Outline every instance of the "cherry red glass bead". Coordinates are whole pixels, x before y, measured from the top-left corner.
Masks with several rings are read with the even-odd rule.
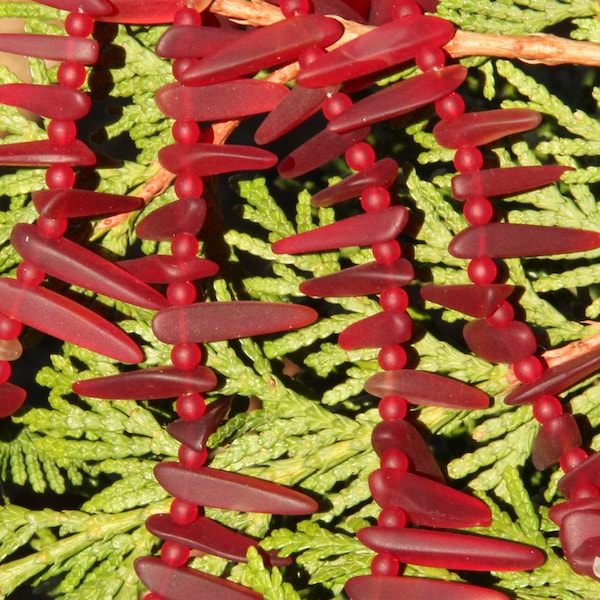
[[[424,72],[441,69],[444,65],[446,60],[446,56],[442,48],[435,46],[425,46],[420,48],[415,57],[415,63],[420,70]]]
[[[161,559],[166,564],[175,567],[179,567],[184,565],[188,561],[190,554],[190,549],[178,543],[167,541],[163,543],[161,550]]]
[[[458,149],[455,153],[453,163],[458,172],[466,172],[479,170],[483,165],[483,156],[480,150],[475,147],[464,147]]]
[[[557,397],[548,395],[541,395],[533,404],[533,415],[536,420],[542,424],[560,415],[563,411],[562,404]]]
[[[206,405],[204,399],[201,395],[194,393],[190,394],[183,394],[178,397],[176,403],[176,409],[179,416],[183,419],[189,421],[199,419],[206,413]]]
[[[191,57],[198,58],[212,54],[232,41],[244,36],[245,32],[238,29],[204,26],[200,27],[193,25],[177,25],[166,30],[159,40],[156,46],[156,54],[161,57],[179,60]],[[196,64],[193,60],[191,64]]]
[[[582,440],[578,425],[572,415],[568,414],[561,414],[543,423],[538,431],[533,444],[531,457],[533,464],[537,470],[541,471],[557,463],[564,452],[572,448],[581,446]]]
[[[377,262],[386,265],[391,265],[400,259],[401,253],[401,247],[397,240],[392,240],[392,241],[373,244],[372,249],[373,255]]]
[[[171,504],[170,511],[170,515],[174,522],[180,524],[189,524],[195,521],[198,516],[198,507],[196,504],[188,502],[178,498],[174,498]]]
[[[407,292],[404,289],[395,287],[389,287],[382,291],[380,299],[381,307],[385,310],[400,311],[404,311],[408,308],[409,300]]]
[[[190,7],[180,7],[175,13],[173,20],[173,26],[195,26],[197,27],[202,25],[202,20],[201,16],[197,11]]]
[[[180,144],[191,144],[196,143],[200,139],[201,131],[197,122],[188,120],[176,120],[172,127],[173,136],[176,142]]]
[[[435,102],[435,109],[440,118],[446,120],[451,120],[459,117],[465,112],[465,103],[461,95],[456,92],[452,92],[451,94]]]
[[[347,149],[344,156],[347,164],[352,169],[356,171],[361,171],[366,169],[375,163],[375,152],[370,144],[366,142],[358,142]]]
[[[47,131],[49,140],[55,144],[60,145],[65,145],[74,141],[77,134],[77,129],[75,124],[73,121],[53,120],[48,124]]]
[[[423,286],[420,291],[422,298],[429,301],[474,317],[486,317],[493,313],[512,292],[515,287],[504,284],[491,284],[485,285],[481,284],[476,286],[470,285],[431,285]]]
[[[412,322],[405,312],[388,310],[369,316],[350,325],[339,334],[338,341],[339,346],[346,350],[368,347],[381,347],[408,341],[412,333]],[[396,352],[390,348],[387,352],[388,357],[385,362],[393,361],[393,357],[402,356],[402,352]]]
[[[361,195],[361,205],[365,212],[372,212],[387,209],[390,205],[390,193],[385,187],[377,186],[373,186],[364,190]]]
[[[381,468],[397,469],[403,471],[407,471],[409,466],[409,460],[406,454],[398,449],[391,448],[384,451],[380,456]]]
[[[16,274],[18,282],[27,287],[32,288],[41,284],[46,276],[45,272],[29,262],[22,262],[17,268]]]
[[[406,513],[401,508],[392,506],[383,509],[380,513],[377,521],[379,526],[384,527],[402,528],[406,526],[407,520]]]
[[[78,88],[82,86],[86,78],[86,71],[84,66],[77,62],[63,62],[58,69],[57,78],[59,83],[63,86],[74,88]]]
[[[171,351],[171,359],[175,367],[182,369],[191,369],[197,366],[201,359],[202,354],[199,346],[196,344],[182,343],[184,344],[175,344]]]
[[[18,321],[9,317],[9,316],[0,313],[0,340],[12,340],[18,337],[22,330],[22,324]]]
[[[322,110],[325,117],[330,121],[352,106],[352,101],[349,96],[343,93],[336,93],[325,100],[322,105]]]
[[[180,258],[189,258],[197,255],[199,245],[197,238],[193,235],[186,233],[178,233],[173,239],[171,243],[171,251],[173,256]]]
[[[487,323],[495,327],[500,327],[500,328],[508,326],[514,319],[514,307],[508,302],[504,300],[495,311],[486,318]]]
[[[402,396],[390,395],[388,396],[384,396],[379,403],[378,408],[381,418],[385,420],[397,420],[404,419],[407,413],[407,402]]]
[[[201,467],[205,464],[208,456],[208,450],[204,448],[198,451],[188,447],[182,444],[179,449],[178,454],[178,458],[181,464],[187,468],[194,469]]]
[[[494,210],[493,206],[489,200],[483,197],[474,197],[468,199],[465,203],[463,209],[463,213],[469,224],[475,226],[487,224],[494,216]]]
[[[586,459],[588,455],[584,449],[580,448],[571,448],[562,454],[559,461],[560,467],[565,473],[569,473],[583,463]],[[580,489],[578,485],[573,490],[571,497],[577,499],[575,498],[582,497],[578,495]],[[592,486],[596,491],[592,491],[591,495],[600,495],[600,491],[596,486]]]
[[[387,553],[380,553],[373,558],[371,564],[371,571],[374,575],[387,576],[393,576],[398,575],[400,566],[398,559]]]
[[[205,220],[207,209],[205,200],[197,196],[189,196],[163,206],[150,213],[139,222],[136,227],[136,234],[143,239],[159,241],[173,241],[178,247],[185,239],[189,240],[186,245],[192,250],[195,243],[187,238],[183,237],[179,241],[173,240],[174,236],[185,234],[195,237],[201,229]],[[197,191],[202,189],[202,182],[198,177],[198,181],[194,181],[190,187],[185,182],[183,191]],[[188,178],[184,175],[177,178],[175,186],[179,180]],[[197,248],[190,256],[190,258],[197,253]]]
[[[512,367],[513,372],[519,381],[526,383],[534,382],[543,374],[543,366],[540,360],[534,356],[530,356],[514,363]]]
[[[51,239],[57,239],[65,233],[68,227],[68,220],[65,218],[58,218],[56,219],[44,217],[39,217],[36,224],[39,232],[45,237]],[[31,232],[31,228],[27,231]]]
[[[475,258],[469,262],[467,270],[468,275],[471,281],[476,284],[490,284],[496,279],[497,273],[497,266],[491,258],[487,257],[482,257],[480,258]]]
[[[486,319],[470,321],[463,329],[463,336],[470,349],[479,357],[492,362],[512,363],[525,359],[534,353],[537,347],[537,342],[529,326],[519,321],[512,321],[501,327],[490,325]]]
[[[196,287],[192,281],[176,281],[168,284],[166,296],[169,302],[175,306],[183,306],[192,304],[195,301],[197,293]]]
[[[380,349],[378,355],[378,363],[381,368],[385,370],[403,369],[406,365],[407,361],[407,355],[405,349],[401,346],[397,344],[389,344]]]
[[[73,169],[66,165],[52,165],[46,170],[45,179],[47,185],[50,190],[58,190],[66,188],[71,188],[75,182],[75,173]]]

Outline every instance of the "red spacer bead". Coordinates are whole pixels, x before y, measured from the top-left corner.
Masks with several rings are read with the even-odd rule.
[[[86,78],[86,72],[85,68],[82,64],[73,62],[64,62],[58,67],[57,77],[59,84],[73,88],[78,88],[82,86]]]
[[[174,366],[180,369],[189,370],[195,368],[199,364],[202,357],[201,349],[197,344],[191,343],[178,343],[180,344],[175,344],[171,350],[171,360]]]
[[[21,334],[22,328],[22,324],[18,321],[4,314],[0,314],[0,340],[12,340],[17,338]]]
[[[570,472],[584,462],[588,456],[587,452],[581,448],[571,448],[562,454],[559,460],[560,468],[566,473]],[[592,495],[600,495],[600,491],[591,483],[581,484],[579,485],[583,486],[580,490],[580,486],[575,486],[571,492],[570,497],[573,499],[578,497],[578,493],[585,493],[585,497]]]
[[[392,4],[392,19],[397,20],[412,16],[418,16],[422,14],[422,9],[417,3],[412,0],[394,0]]]
[[[5,360],[0,360],[0,383],[6,383],[10,377],[11,373],[11,367],[10,362]]]
[[[172,127],[172,133],[175,141],[180,144],[191,144],[195,143],[200,139],[201,131],[197,122],[193,121],[186,121],[176,120]]]
[[[361,206],[365,212],[373,212],[387,208],[390,206],[390,193],[385,187],[379,186],[373,186],[364,190],[361,195]]]
[[[68,35],[76,37],[87,37],[92,34],[94,27],[94,21],[91,16],[83,13],[70,13],[65,20],[65,30]]]
[[[187,547],[175,542],[165,541],[161,549],[161,558],[163,562],[173,567],[180,567],[186,564],[189,559],[190,553],[190,549]]]
[[[322,104],[322,111],[325,117],[330,121],[342,113],[347,109],[353,105],[352,101],[349,96],[343,93],[336,93],[325,100]]]
[[[514,319],[514,308],[509,302],[503,301],[497,309],[485,319],[491,326],[500,328],[508,326]]]
[[[434,70],[438,70],[444,67],[446,60],[446,56],[444,52],[441,48],[434,46],[425,46],[420,48],[419,49],[415,57],[415,62],[418,68],[425,73],[426,72]]]
[[[344,156],[347,164],[352,169],[356,171],[361,171],[365,170],[375,162],[376,156],[372,146],[366,142],[359,142],[354,144],[349,148],[346,151]]]
[[[68,227],[68,219],[62,218],[53,219],[51,218],[39,217],[36,224],[40,232],[46,237],[50,239],[57,239],[64,235]]]
[[[75,140],[77,133],[77,129],[75,123],[72,121],[67,121],[53,120],[48,124],[47,131],[48,137],[51,142],[57,145],[67,145],[71,143]]]
[[[198,12],[191,8],[187,7],[183,7],[176,11],[173,19],[173,24],[176,26],[202,26],[202,17]]]
[[[391,241],[372,245],[372,250],[375,260],[382,264],[391,264],[397,261],[401,256],[401,249],[399,243],[395,240]]]
[[[536,420],[542,424],[549,421],[563,413],[563,409],[562,404],[557,397],[548,395],[543,395],[537,398],[533,404],[533,415]]]
[[[305,68],[310,64],[324,55],[326,52],[323,48],[312,47],[302,50],[298,58],[298,62],[301,70]]]
[[[378,406],[378,410],[380,415],[383,420],[400,420],[404,419],[407,413],[408,407],[407,401],[403,397],[391,395],[390,396],[386,396],[381,399]]]
[[[185,173],[177,177],[174,186],[175,194],[180,198],[196,198],[201,196],[204,190],[204,185],[202,179],[198,176],[192,173]]]
[[[178,454],[179,461],[186,467],[193,469],[201,468],[206,462],[208,457],[208,451],[205,447],[201,451],[197,451],[182,444],[179,449]]]
[[[483,165],[483,156],[480,150],[475,147],[464,147],[458,149],[455,153],[453,163],[457,171],[462,172],[468,172],[480,170]]]
[[[543,371],[543,366],[540,360],[533,355],[522,360],[512,364],[512,369],[515,376],[521,383],[529,383],[538,379],[541,375]]]
[[[405,367],[407,360],[407,355],[405,350],[402,346],[394,344],[392,344],[382,347],[378,355],[378,363],[383,370],[397,370]]]
[[[399,560],[389,553],[380,553],[374,557],[371,563],[371,572],[373,575],[390,576],[394,576],[398,575],[400,565]]]
[[[185,71],[199,63],[199,59],[195,58],[178,58],[173,61],[172,66],[172,71],[175,79],[179,80]]]
[[[408,456],[402,451],[395,449],[389,449],[384,451],[380,458],[380,463],[382,468],[386,468],[395,469],[407,472],[409,464]]]
[[[52,165],[46,170],[45,179],[46,184],[49,189],[65,189],[73,187],[75,180],[75,173],[73,169],[66,165]]]
[[[17,278],[24,286],[33,287],[40,285],[43,281],[45,277],[45,273],[41,270],[31,264],[23,261],[17,268],[16,275],[17,273]]]
[[[490,284],[496,279],[497,273],[497,267],[493,260],[487,257],[480,258],[476,258],[470,261],[467,271],[469,278],[474,284]]]
[[[458,93],[454,92],[446,97],[435,102],[435,109],[440,118],[447,120],[451,120],[457,118],[463,114],[465,110],[465,104],[463,98]]]
[[[204,398],[200,395],[196,393],[191,393],[189,394],[184,394],[178,397],[176,403],[176,409],[179,416],[183,419],[189,421],[195,420],[200,418],[206,413],[206,406]]]
[[[198,517],[198,506],[195,504],[187,502],[175,497],[171,504],[170,511],[170,515],[174,522],[180,524],[189,524],[195,521]]]
[[[378,526],[385,527],[404,528],[407,522],[407,515],[401,508],[393,506],[383,508],[378,518]]]
[[[180,258],[191,258],[197,256],[199,245],[197,238],[193,235],[186,233],[180,233],[175,235],[171,242],[171,251],[173,256]]]
[[[181,306],[191,304],[196,300],[196,288],[193,282],[188,281],[172,282],[167,287],[167,292],[166,294],[167,298],[172,305]]]
[[[380,298],[380,304],[384,310],[404,311],[408,308],[409,302],[409,298],[407,293],[403,288],[388,288],[382,291]]]
[[[479,225],[483,225],[489,222],[493,218],[494,210],[492,205],[487,198],[481,197],[475,197],[467,200],[464,205],[463,210],[464,215],[469,224],[474,226]]]
[[[287,18],[300,15],[304,15],[308,14],[312,12],[312,6],[309,0],[281,0],[279,4],[280,9],[283,15]]]

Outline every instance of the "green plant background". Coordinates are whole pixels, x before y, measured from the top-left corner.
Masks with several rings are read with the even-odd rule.
[[[297,291],[302,280],[371,260],[370,250],[357,248],[292,257],[272,254],[270,242],[360,211],[353,201],[332,209],[311,209],[310,195],[348,172],[341,159],[299,181],[282,181],[271,172],[222,178],[206,192],[214,213],[202,236],[201,254],[220,262],[220,276],[201,285],[209,300],[252,299],[305,303],[319,310],[318,323],[293,333],[205,345],[205,363],[218,374],[220,385],[206,400],[229,396],[233,406],[230,417],[210,439],[211,466],[265,478],[302,489],[320,501],[320,511],[307,520],[206,510],[208,515],[296,558],[294,568],[266,569],[255,551],[245,566],[209,556],[194,559],[192,566],[245,584],[271,600],[342,598],[345,579],[368,572],[372,553],[357,541],[355,531],[375,521],[379,509],[371,500],[366,477],[378,465],[370,443],[371,430],[378,421],[375,399],[363,393],[363,382],[378,369],[375,350],[342,351],[335,336],[349,324],[380,310],[375,298],[307,299]],[[159,551],[157,541],[143,527],[147,516],[168,510],[170,499],[153,478],[153,465],[177,456],[177,444],[165,431],[175,416],[172,402],[114,402],[74,397],[69,388],[77,379],[119,372],[120,364],[71,345],[45,340],[34,331],[25,332],[25,354],[14,370],[16,380],[30,392],[23,410],[0,422],[0,598],[57,597],[69,600],[135,599],[141,590],[132,567],[135,558]],[[545,565],[532,572],[473,575],[407,565],[406,574],[472,582],[500,590],[517,599],[557,598],[567,600],[600,598],[600,583],[574,574],[562,557],[556,527],[547,517],[548,508],[561,500],[556,488],[560,471],[534,472],[529,457],[537,426],[528,407],[507,407],[500,399],[510,385],[506,366],[489,364],[468,352],[459,333],[462,315],[419,301],[418,288],[425,283],[468,283],[464,261],[448,256],[447,244],[466,224],[449,192],[452,152],[438,147],[432,135],[435,113],[429,108],[375,129],[370,139],[379,157],[393,156],[402,167],[396,195],[414,216],[401,242],[414,244],[415,281],[409,288],[416,335],[412,351],[420,369],[444,374],[477,385],[494,399],[489,409],[470,412],[425,408],[411,414],[453,484],[482,498],[493,510],[493,525],[476,532],[535,545],[549,556]],[[505,199],[497,205],[510,222],[600,229],[595,193],[600,177],[600,128],[595,69],[574,66],[546,67],[475,56],[461,62],[471,69],[462,91],[470,111],[519,106],[541,111],[544,121],[534,132],[506,139],[486,150],[486,159],[501,166],[557,163],[575,167],[558,185]],[[80,173],[80,185],[108,192],[134,195],[158,170],[156,152],[171,141],[170,124],[154,105],[154,92],[172,79],[170,66],[152,51],[165,27],[100,25],[95,33],[103,44],[103,65],[92,70],[89,86],[95,109],[79,128],[101,158],[97,170]],[[593,335],[600,310],[596,251],[547,259],[505,261],[508,280],[522,289],[522,314],[550,349]],[[547,32],[593,42],[600,41],[596,1],[471,2],[442,0],[438,13],[466,30],[508,34]],[[0,170],[0,269],[11,278],[20,259],[8,241],[14,223],[36,221],[30,193],[45,186],[43,169]],[[175,198],[171,188],[124,222],[103,233],[76,222],[72,235],[117,258],[169,252],[168,245],[137,241],[133,228],[144,215]],[[112,318],[143,345],[146,367],[168,363],[170,348],[154,339],[149,323],[153,313],[72,288],[63,290]],[[565,406],[577,417],[586,447],[596,451],[600,393],[592,377],[564,394]],[[62,33],[59,11],[33,3],[1,2],[0,17],[24,17],[27,32]],[[12,107],[0,106],[0,126],[6,143],[45,138],[45,123],[28,120]],[[56,83],[56,69],[31,59],[33,82]],[[256,119],[236,134],[236,140],[249,142]],[[0,83],[17,81],[6,67],[0,66]],[[296,145],[304,133],[290,136],[277,151]],[[396,78],[414,76],[414,69],[405,69]]]

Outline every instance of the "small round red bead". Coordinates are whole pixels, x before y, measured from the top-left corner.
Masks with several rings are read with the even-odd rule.
[[[187,370],[193,369],[199,364],[202,357],[201,349],[197,344],[191,343],[180,343],[174,345],[171,350],[171,361],[176,368]]]
[[[469,224],[474,226],[487,224],[493,218],[494,212],[493,206],[486,197],[474,197],[467,200],[463,207],[463,213],[465,218],[469,223]]]
[[[52,165],[46,170],[45,179],[46,184],[49,189],[64,189],[73,187],[75,180],[75,173],[73,169],[66,165]]]
[[[361,206],[365,212],[373,212],[387,208],[390,206],[390,195],[389,190],[381,186],[375,186],[367,188],[363,191],[360,198],[361,202]]]
[[[0,360],[0,383],[6,383],[10,377],[11,373],[11,367],[10,362],[4,360]]]
[[[167,287],[167,292],[166,294],[167,298],[172,305],[181,306],[192,304],[195,300],[197,294],[195,284],[189,281],[181,281],[170,283]]]
[[[174,522],[180,524],[189,524],[195,521],[198,516],[198,505],[176,498],[172,502],[170,508],[170,515]]]
[[[563,409],[562,404],[556,396],[544,395],[536,399],[533,404],[533,415],[536,420],[542,424],[547,422],[563,413]]]
[[[201,133],[198,123],[194,121],[186,121],[178,120],[173,123],[172,130],[173,137],[176,142],[180,144],[194,144],[199,140]]]
[[[65,218],[59,218],[55,219],[42,217],[39,217],[36,224],[40,232],[46,237],[52,239],[57,239],[64,235],[68,227],[68,220]]]
[[[467,272],[470,280],[476,284],[490,284],[497,278],[497,267],[493,260],[487,257],[486,257],[472,259],[468,265]]]
[[[31,264],[23,261],[17,268],[16,275],[17,273],[17,278],[25,287],[34,287],[40,285],[43,281],[45,277],[45,273],[41,270]]]
[[[512,369],[515,376],[521,383],[530,383],[538,379],[541,375],[543,371],[543,366],[540,360],[535,356],[533,355],[512,364]]]
[[[47,131],[49,140],[54,144],[59,145],[67,145],[71,143],[75,140],[77,133],[77,129],[75,123],[72,121],[53,120],[48,124]]]
[[[440,118],[447,120],[451,120],[457,118],[463,114],[465,110],[465,103],[461,95],[455,92],[454,92],[446,97],[435,102],[435,109]]]
[[[12,340],[17,338],[21,334],[22,328],[22,323],[4,314],[0,314],[0,340]]]
[[[375,161],[376,157],[375,152],[371,145],[366,142],[359,142],[354,144],[345,151],[345,158],[346,162],[350,168],[356,171],[363,171],[372,165]]]
[[[85,68],[82,64],[73,62],[64,62],[59,66],[57,74],[58,83],[67,87],[78,88],[82,86],[86,78],[86,72]]]
[[[407,455],[402,451],[394,449],[389,449],[384,451],[380,458],[380,463],[382,468],[386,468],[395,469],[403,471],[407,471],[409,466],[409,460]]]
[[[392,18],[396,20],[401,19],[408,17],[421,15],[422,11],[421,7],[415,2],[411,0],[394,0],[392,4]]]
[[[206,448],[200,451],[197,451],[189,447],[182,444],[179,449],[178,454],[178,458],[182,465],[191,469],[196,469],[201,467],[206,463],[208,456],[208,452]]]
[[[588,454],[583,448],[571,448],[562,454],[559,461],[560,468],[566,473],[571,471],[583,463],[587,458]],[[576,492],[578,485],[574,489],[571,493],[571,498],[578,496]],[[598,495],[597,493],[592,495]],[[592,486],[591,482],[589,485]]]
[[[446,56],[444,52],[441,48],[434,46],[424,46],[419,48],[415,57],[415,63],[420,70],[424,72],[441,69],[444,65],[446,61]]]
[[[391,287],[393,288],[387,288],[382,291],[380,298],[380,304],[384,310],[406,311],[409,304],[409,298],[407,292],[401,288]]]
[[[311,3],[307,0],[281,0],[279,4],[282,14],[287,18],[300,15],[304,15],[309,14],[312,10]]]
[[[336,93],[324,100],[322,104],[322,111],[325,117],[330,121],[342,113],[347,109],[352,106],[352,101],[349,96],[343,93]]]
[[[382,527],[404,528],[407,522],[407,516],[404,510],[398,507],[390,506],[383,509],[379,515],[377,524]]]
[[[376,261],[382,264],[391,264],[397,261],[401,256],[401,247],[397,240],[393,240],[389,242],[380,243],[372,245],[372,251]]]
[[[321,57],[326,53],[324,49],[316,47],[310,47],[302,50],[298,58],[298,62],[301,69],[305,68],[313,62]]]
[[[189,421],[195,420],[201,418],[206,413],[206,406],[204,398],[200,395],[196,393],[191,393],[185,394],[179,396],[176,401],[176,411],[180,418]]]
[[[202,179],[198,176],[192,173],[184,173],[175,179],[174,189],[178,198],[187,198],[200,197],[204,190],[204,185]]]
[[[405,350],[402,346],[395,344],[385,345],[379,352],[378,357],[378,363],[383,370],[396,370],[404,368],[407,362],[407,355]]]
[[[497,309],[485,319],[491,326],[500,328],[508,326],[514,319],[514,308],[509,302],[503,301]]]
[[[379,403],[378,410],[380,415],[383,420],[400,420],[404,419],[407,413],[408,409],[407,401],[402,397],[393,395],[389,395],[382,398]]]
[[[475,147],[464,147],[457,150],[454,156],[453,164],[457,171],[462,172],[470,172],[480,170],[483,165],[483,156],[480,150]]]
[[[373,575],[388,576],[394,576],[398,575],[400,565],[399,560],[389,553],[380,553],[374,557],[371,563],[371,572]]]
[[[197,238],[193,235],[186,233],[180,233],[175,235],[171,242],[171,249],[172,255],[181,258],[188,258],[195,257],[198,252],[199,244]]]
[[[202,18],[200,14],[195,10],[191,8],[187,7],[182,7],[176,11],[174,16],[173,23],[176,26],[202,26]]]
[[[190,552],[189,548],[175,542],[165,541],[161,549],[161,558],[163,562],[172,567],[181,567],[189,560]]]
[[[93,18],[89,15],[82,13],[70,13],[65,20],[65,30],[68,35],[78,37],[88,37],[93,32],[94,26]]]

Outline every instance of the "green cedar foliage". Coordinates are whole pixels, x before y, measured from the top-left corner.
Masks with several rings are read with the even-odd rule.
[[[332,209],[311,209],[310,194],[348,174],[342,162],[337,160],[300,183],[246,176],[224,178],[210,190],[211,201],[223,215],[203,232],[201,253],[221,264],[220,276],[204,284],[205,296],[216,301],[236,298],[306,303],[320,311],[318,322],[302,330],[257,339],[207,344],[204,362],[219,375],[220,387],[206,395],[209,402],[223,395],[233,398],[233,412],[209,441],[212,467],[249,474],[301,488],[320,500],[320,511],[306,520],[206,510],[207,515],[263,541],[262,546],[295,557],[295,567],[267,570],[256,551],[249,552],[247,565],[233,565],[211,556],[194,558],[192,566],[245,584],[271,600],[343,598],[343,584],[349,576],[368,573],[372,552],[357,542],[355,531],[375,521],[379,510],[371,499],[366,477],[379,464],[370,444],[371,429],[379,421],[375,400],[363,392],[364,381],[378,369],[374,349],[345,351],[336,346],[336,335],[349,324],[380,310],[375,298],[308,299],[297,290],[302,280],[372,260],[370,250],[357,248],[291,257],[272,254],[270,242],[358,212],[353,201]],[[113,402],[74,397],[69,388],[76,379],[119,372],[120,364],[67,344],[47,346],[34,331],[24,335],[28,400],[19,414],[0,422],[0,599],[28,591],[69,600],[134,600],[141,589],[131,566],[136,557],[158,552],[158,542],[143,528],[147,516],[168,510],[170,499],[153,478],[153,465],[177,456],[177,443],[166,434],[166,425],[176,417],[172,403]],[[475,531],[540,547],[549,557],[545,565],[530,573],[491,573],[482,582],[524,600],[555,598],[570,600],[600,597],[600,583],[573,573],[561,554],[556,527],[547,517],[549,507],[561,500],[555,488],[561,472],[535,473],[529,459],[536,427],[529,407],[506,407],[501,400],[511,384],[507,368],[478,359],[466,350],[455,325],[463,316],[417,300],[420,283],[466,283],[465,262],[448,256],[447,244],[466,224],[450,194],[451,152],[437,147],[432,135],[433,110],[426,110],[375,129],[371,140],[379,157],[394,156],[402,166],[397,194],[416,220],[402,239],[414,243],[415,282],[410,287],[411,315],[419,332],[412,348],[420,369],[445,374],[478,386],[495,399],[489,409],[469,412],[427,408],[412,413],[452,483],[481,497],[493,511],[492,527]],[[599,93],[592,68],[538,67],[484,57],[464,59],[471,70],[463,91],[471,111],[522,105],[540,111],[545,118],[537,131],[507,139],[485,151],[500,165],[562,164],[577,167],[557,185],[505,199],[500,205],[508,221],[600,229],[595,193],[600,174]],[[155,90],[171,80],[170,65],[155,56],[153,48],[165,27],[106,26],[101,27],[106,54],[123,58],[91,72],[89,87],[98,110],[85,123],[95,151],[110,157],[95,170],[99,191],[132,194],[157,171],[156,154],[171,139],[170,126],[152,102]],[[528,323],[544,336],[548,350],[595,335],[600,306],[596,250],[582,255],[506,261],[507,279],[522,289],[521,307]],[[472,2],[441,0],[439,13],[466,30],[513,34],[553,31],[581,40],[600,42],[596,0]],[[37,219],[30,192],[43,188],[43,169],[1,169],[0,271],[10,278],[20,260],[8,242],[13,224]],[[114,316],[117,323],[142,343],[146,367],[167,363],[170,349],[152,337],[150,312],[73,289],[88,304]],[[175,198],[169,189],[142,210],[108,231],[87,232],[91,246],[119,257],[168,251],[163,245],[136,240],[134,226],[146,213]],[[564,403],[581,423],[585,447],[599,450],[600,394],[590,379],[564,394]],[[0,17],[23,17],[27,31],[57,34],[61,12],[35,3],[1,2]],[[44,138],[45,122],[29,120],[12,107],[0,106],[0,127],[9,142]],[[468,581],[469,575],[407,565],[405,574]],[[35,83],[55,83],[56,67],[31,59],[31,72]],[[0,84],[17,81],[9,69],[0,66]]]

